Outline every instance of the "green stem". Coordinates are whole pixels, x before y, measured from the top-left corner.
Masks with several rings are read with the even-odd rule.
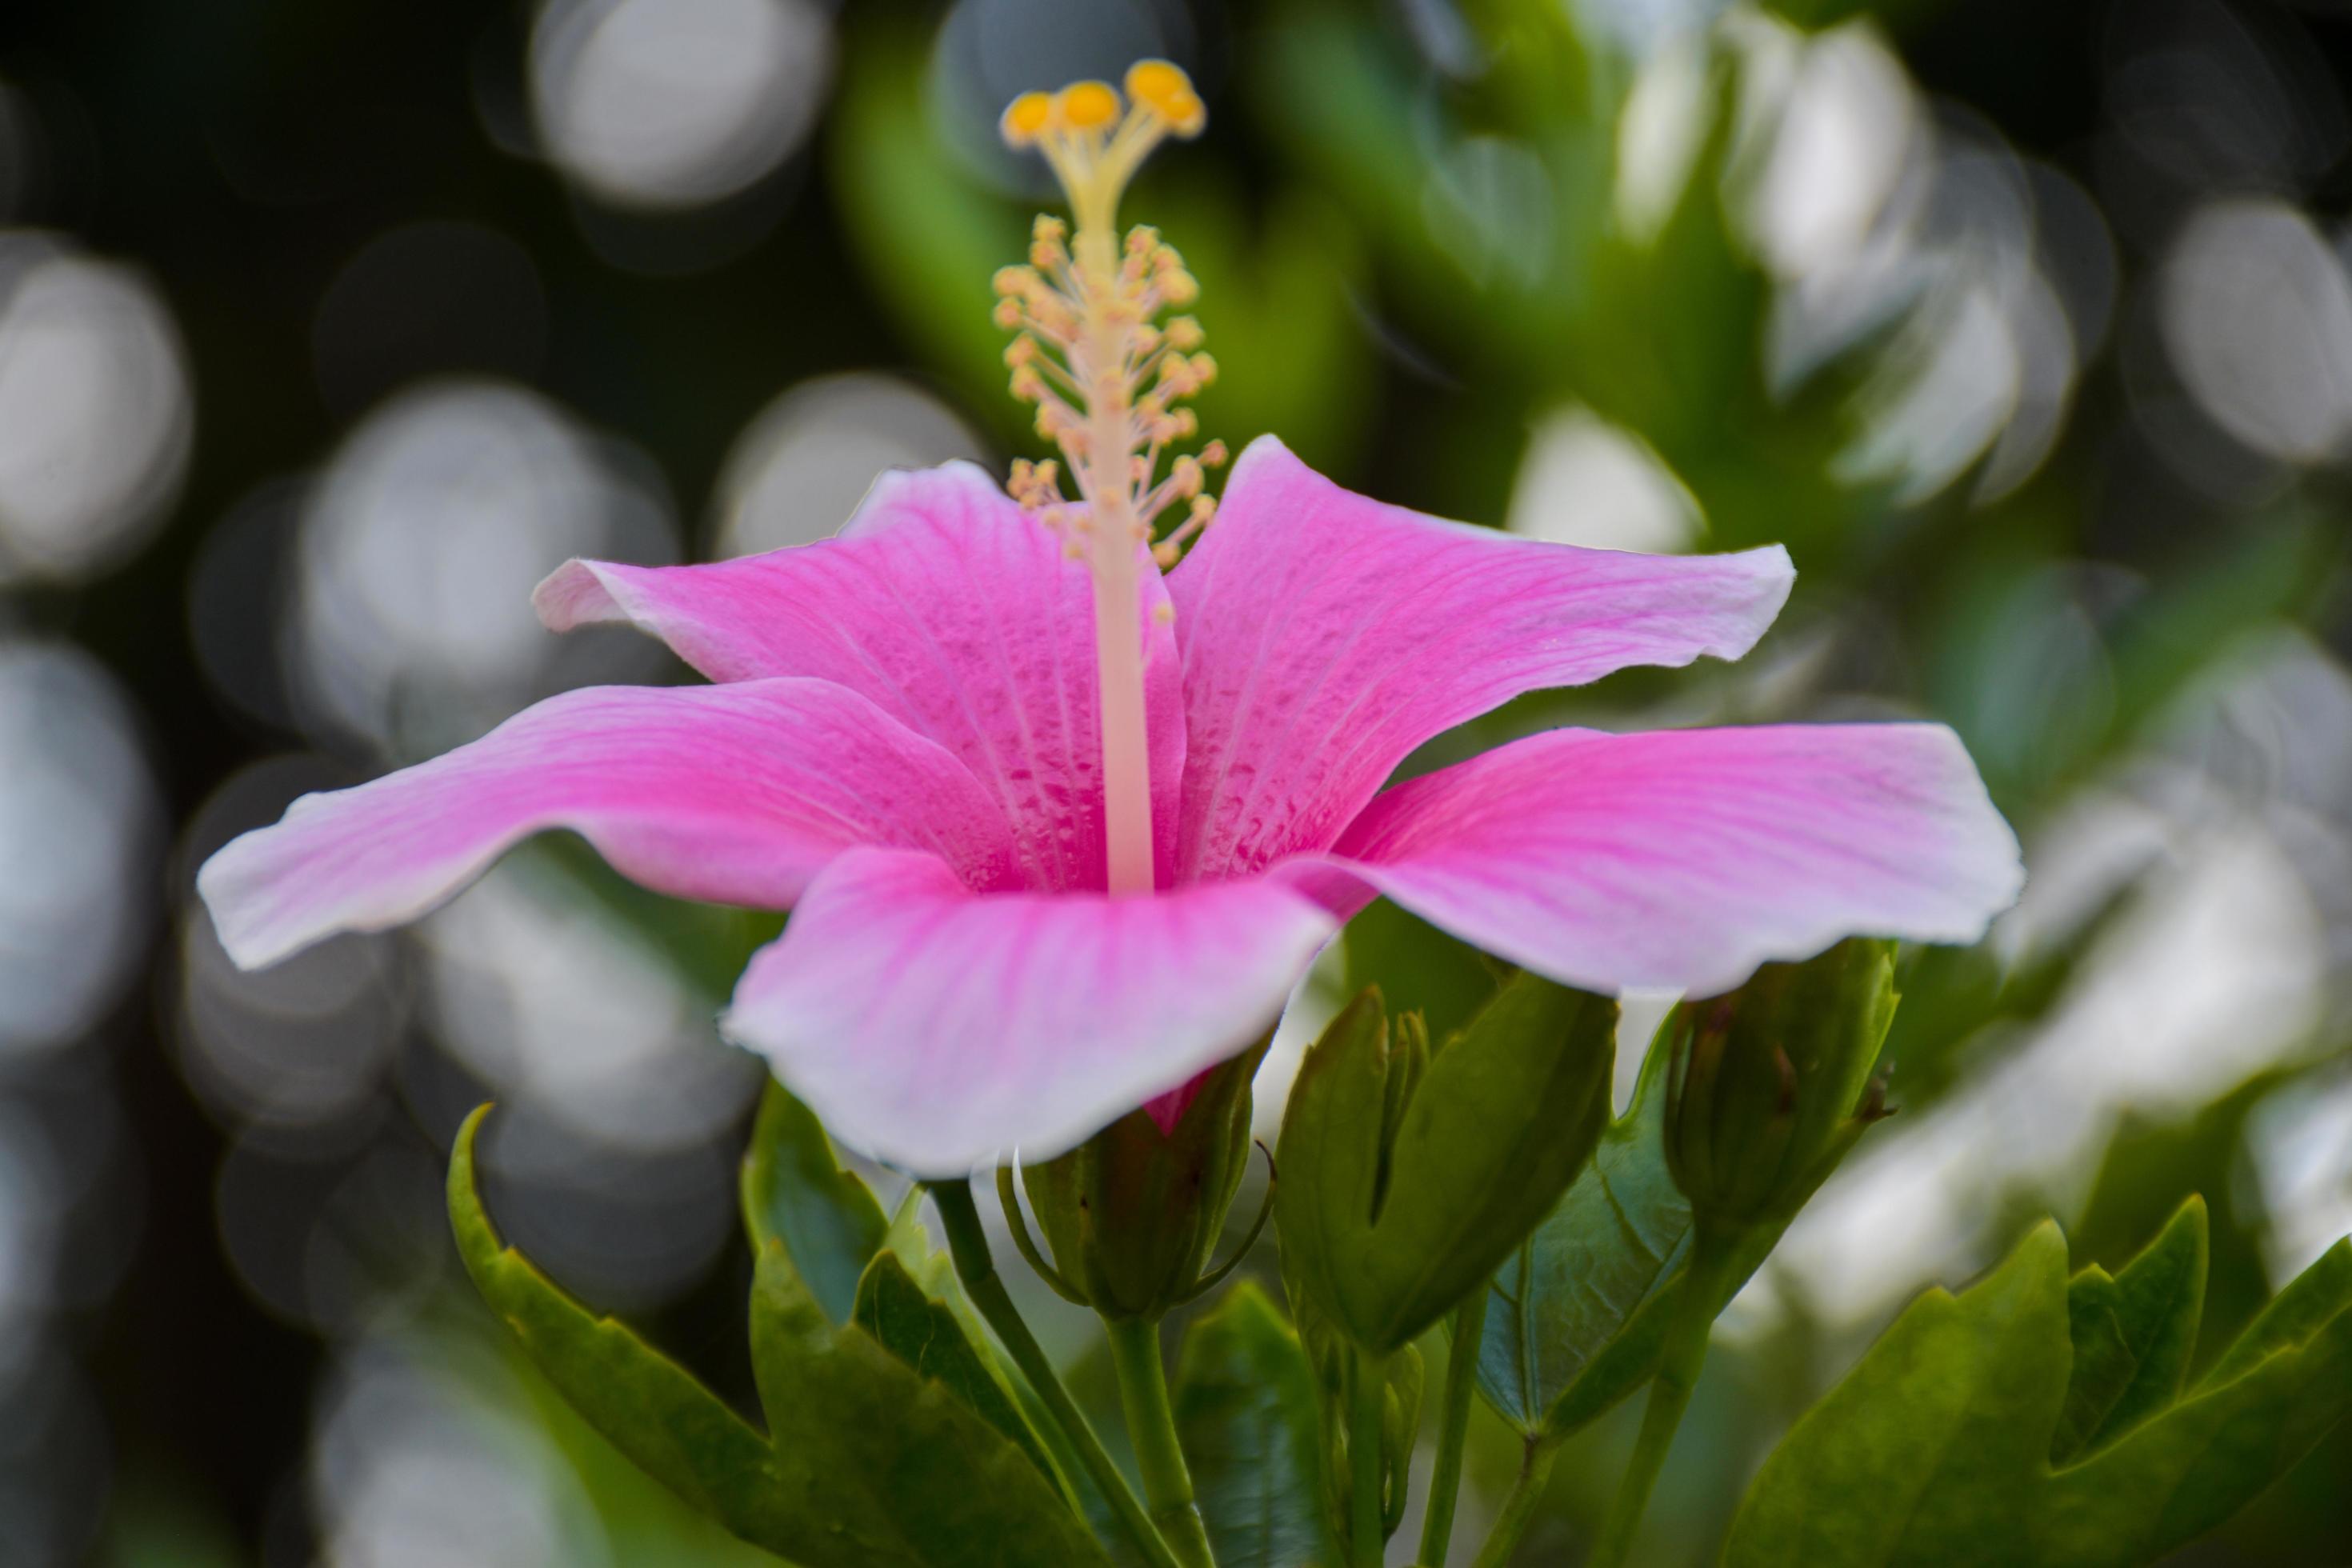
[[[1386,1373],[1385,1360],[1357,1351],[1354,1359],[1355,1384],[1350,1414],[1349,1446],[1350,1459],[1350,1568],[1381,1568],[1385,1545],[1383,1524],[1381,1443]]]
[[[1470,1409],[1490,1289],[1484,1282],[1457,1309],[1449,1348],[1439,1441],[1423,1522],[1418,1562],[1422,1568],[1444,1568],[1455,1511]]]
[[[1590,1562],[1590,1568],[1616,1568],[1627,1561],[1649,1500],[1701,1371],[1729,1258],[1730,1238],[1702,1224],[1695,1234],[1692,1259],[1676,1299],[1634,1450]]]
[[[1472,1568],[1502,1568],[1508,1563],[1543,1499],[1556,1452],[1556,1440],[1547,1437],[1528,1440],[1525,1449],[1521,1471]]]
[[[1104,1322],[1132,1445],[1155,1525],[1187,1568],[1213,1568],[1213,1559],[1176,1430],[1165,1380],[1156,1321],[1140,1318],[1104,1319]]]
[[[945,1182],[929,1186],[950,1241],[956,1269],[970,1298],[1066,1436],[1080,1462],[1144,1558],[1155,1568],[1186,1568],[1152,1523],[1022,1318],[994,1268],[984,1232],[967,1183]]]

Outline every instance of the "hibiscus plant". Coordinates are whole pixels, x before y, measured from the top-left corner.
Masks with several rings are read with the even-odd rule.
[[[664,640],[709,684],[568,691],[439,759],[295,805],[213,857],[198,883],[227,951],[246,966],[424,915],[527,836],[568,828],[627,877],[665,895],[792,913],[742,974],[720,1029],[774,1069],[742,1170],[757,1425],[617,1323],[582,1309],[498,1237],[474,1183],[475,1112],[451,1157],[448,1208],[473,1280],[554,1384],[635,1462],[743,1538],[803,1564],[1380,1564],[1414,1499],[1414,1447],[1433,1428],[1415,1561],[1446,1562],[1475,1395],[1521,1437],[1525,1462],[1477,1562],[1511,1559],[1567,1437],[1646,1387],[1645,1415],[1594,1559],[1626,1562],[1718,1312],[1886,1101],[1877,1058],[1895,1008],[1894,943],[1975,942],[2023,881],[2018,845],[1954,733],[1927,722],[1542,733],[1393,783],[1416,748],[1526,692],[1748,652],[1790,592],[1785,550],[1660,557],[1520,540],[1351,495],[1263,436],[1240,455],[1217,500],[1186,398],[1213,379],[1183,260],[1153,229],[1118,230],[1121,195],[1155,144],[1201,130],[1203,104],[1177,67],[1146,60],[1126,77],[1017,99],[1003,132],[1048,160],[1068,199],[995,281],[1013,385],[1059,456],[997,481],[970,464],[887,475],[832,541],[701,566],[567,563],[536,595],[550,628],[625,621]],[[2330,1252],[2192,1384],[2205,1232],[2193,1207],[2121,1274],[2065,1274],[2065,1246],[2046,1227],[1967,1295],[1924,1298],[1763,1466],[1728,1545],[1740,1563],[2146,1563],[2226,1517],[2319,1438],[2352,1399],[2352,1254]],[[1441,1028],[1367,984],[1307,1048],[1269,1154],[1269,1198],[1219,1258],[1252,1152],[1252,1080],[1289,998],[1337,931],[1381,900],[1483,952],[1484,1004]],[[1106,1447],[999,1276],[971,1179],[984,1169],[1027,1266],[1103,1321],[1131,1464]],[[1610,1115],[1622,991],[1682,994],[1646,1050],[1631,1109]],[[834,1141],[919,1183],[896,1217],[837,1160]],[[1270,1222],[1286,1302],[1237,1267]],[[1172,1387],[1160,1328],[1188,1314]],[[1444,1387],[1424,1401],[1423,1352],[1444,1345]],[[914,1216],[928,1193],[948,1244],[936,1252]]]

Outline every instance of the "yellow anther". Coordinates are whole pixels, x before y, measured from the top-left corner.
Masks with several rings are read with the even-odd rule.
[[[1055,115],[1055,100],[1045,92],[1033,91],[1015,98],[1003,112],[1000,127],[1003,137],[1012,147],[1024,148],[1034,144],[1053,125]]]
[[[1038,436],[1058,446],[1086,507],[1066,513],[1053,465],[1023,464],[1007,486],[1015,500],[1110,577],[1131,569],[1130,541],[1146,543],[1163,565],[1171,563],[1202,524],[1206,468],[1224,459],[1222,445],[1192,458],[1171,449],[1194,437],[1199,421],[1175,403],[1206,384],[1215,373],[1196,320],[1160,321],[1164,310],[1189,303],[1200,290],[1179,254],[1148,224],[1119,231],[1117,210],[1129,184],[1154,144],[1201,130],[1206,112],[1188,77],[1170,62],[1147,59],[1126,73],[1126,97],[1107,82],[1086,80],[1016,100],[1003,115],[1004,134],[1014,146],[1035,146],[1061,182],[1074,222],[1041,216],[1033,227],[1027,264],[996,273],[997,320],[1014,338],[1003,355],[1014,395],[1034,403]],[[1181,521],[1154,544],[1155,524],[1166,514],[1190,506]]]
[[[1132,65],[1126,75],[1125,85],[1129,97],[1166,121],[1173,133],[1186,138],[1198,133],[1205,122],[1205,109],[1183,69],[1168,61],[1149,58]]]
[[[1181,68],[1164,59],[1148,58],[1131,64],[1125,76],[1125,85],[1129,95],[1142,101],[1156,104],[1180,95],[1190,94],[1192,90],[1188,76]]]
[[[1206,468],[1221,467],[1227,459],[1228,454],[1225,443],[1220,438],[1206,444],[1198,455],[1199,461]]]
[[[1055,98],[1054,104],[1063,123],[1080,131],[1097,131],[1108,128],[1119,119],[1122,106],[1117,91],[1105,82],[1084,80],[1066,86]]]

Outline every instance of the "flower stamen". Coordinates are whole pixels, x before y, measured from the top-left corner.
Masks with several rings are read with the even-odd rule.
[[[1150,226],[1136,226],[1114,245],[1117,204],[1145,156],[1166,137],[1197,135],[1206,112],[1184,71],[1167,61],[1146,60],[1127,72],[1125,101],[1107,82],[1080,81],[1054,93],[1024,93],[1005,110],[1001,127],[1009,144],[1040,150],[1065,187],[1077,226],[1048,214],[1035,220],[1026,264],[1002,268],[994,277],[997,324],[1017,334],[1004,353],[1013,395],[1038,407],[1038,434],[1063,447],[1079,499],[1149,543],[1160,516],[1179,502],[1189,502],[1185,518],[1152,549],[1165,567],[1214,512],[1197,479],[1158,478],[1168,447],[1194,435],[1198,421],[1175,405],[1212,384],[1217,372],[1195,318],[1160,316],[1197,298],[1198,288],[1177,252]],[[1056,482],[1017,489],[1015,497],[1039,514],[1066,502]],[[1223,447],[1214,443],[1192,462],[1195,468],[1221,462]]]
[[[1221,442],[1161,467],[1171,445],[1191,439],[1199,426],[1191,410],[1175,406],[1213,382],[1216,368],[1192,317],[1160,318],[1196,300],[1199,288],[1176,251],[1147,225],[1118,236],[1117,204],[1145,157],[1165,138],[1195,136],[1205,124],[1205,109],[1182,69],[1164,60],[1142,60],[1127,71],[1124,95],[1102,81],[1079,81],[1053,93],[1027,92],[1007,106],[1000,125],[1009,145],[1039,150],[1064,187],[1074,223],[1042,215],[1034,226],[1026,261],[995,274],[995,321],[1016,335],[1004,353],[1013,395],[1035,405],[1037,433],[1059,447],[1076,498],[1065,494],[1062,464],[1016,462],[1007,489],[1092,574],[1100,678],[1108,884],[1112,892],[1150,892],[1154,881],[1138,575],[1144,549],[1164,569],[1214,516],[1202,469],[1223,461]],[[1157,520],[1181,504],[1185,517],[1155,542]]]

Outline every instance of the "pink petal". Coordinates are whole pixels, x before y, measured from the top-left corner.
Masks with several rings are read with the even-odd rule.
[[[791,904],[824,863],[852,845],[884,843],[931,849],[974,886],[998,886],[1012,879],[1013,847],[998,807],[960,762],[855,693],[821,680],[775,679],[717,687],[588,689],[564,693],[524,710],[475,743],[355,788],[298,798],[279,823],[234,839],[202,868],[197,886],[233,958],[247,968],[268,963],[337,931],[384,929],[415,918],[443,901],[523,837],[556,826],[578,830],[620,871],[647,887],[679,897],[774,909]]]
[[[1430,738],[1531,689],[1576,685],[1632,665],[1683,666],[1702,654],[1735,659],[1749,648],[1780,609],[1793,573],[1780,547],[1711,557],[1654,556],[1537,542],[1425,516],[1351,494],[1312,472],[1272,437],[1263,437],[1238,460],[1215,523],[1169,581],[1184,665],[1187,743],[1180,879],[1211,879],[1254,870],[1289,852],[1327,847],[1410,751]]]
[[[1940,724],[1862,724],[1700,730],[1617,735],[1570,729],[1537,735],[1384,792],[1345,833],[1331,855],[1297,863],[1283,873],[1344,914],[1375,889],[1483,948],[1568,984],[1601,991],[1646,986],[1709,994],[1739,984],[1760,962],[1807,957],[1851,933],[1959,943],[1976,940],[2023,884],[2019,848],[1957,737]]]
[[[1033,887],[1096,889],[1105,886],[1098,711],[1090,581],[1086,569],[974,465],[956,462],[936,469],[885,474],[839,539],[709,565],[656,568],[574,561],[550,576],[534,596],[543,621],[558,631],[593,621],[629,620],[661,637],[706,676],[721,682],[776,676],[814,676],[849,687],[955,754],[1003,802]],[[1167,599],[1158,572],[1142,574],[1155,830],[1163,871],[1173,851],[1184,742],[1173,636],[1152,615]]]
[[[752,960],[722,1026],[730,1037],[768,1057],[778,1074],[847,1144],[924,1176],[960,1176],[1014,1148],[1025,1158],[1047,1158],[1247,1046],[1269,1026],[1337,922],[1296,892],[1265,880],[1201,886],[1148,898],[1014,892],[975,896],[933,856],[863,849],[843,856],[816,878],[782,938]]]

